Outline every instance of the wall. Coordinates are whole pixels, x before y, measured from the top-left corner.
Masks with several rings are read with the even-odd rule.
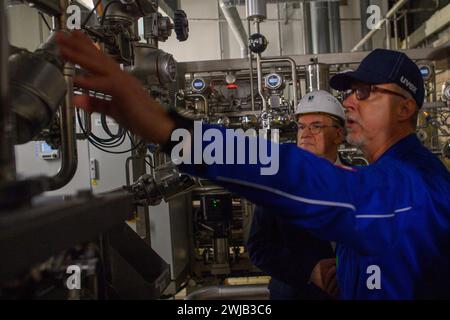
[[[181,9],[185,10],[189,19],[190,31],[189,39],[185,42],[181,43],[172,37],[164,43],[160,43],[160,48],[173,54],[178,61],[190,61],[240,58],[239,46],[221,13],[217,0],[180,0]],[[270,43],[263,55],[269,56],[303,54],[303,41],[302,16],[300,8],[294,8],[294,3],[267,4],[267,20],[261,24],[261,30]],[[360,0],[346,0],[340,7],[343,52],[349,51],[361,38],[360,17]],[[383,29],[374,36],[374,47],[383,47],[385,34]],[[245,28],[247,31],[247,22],[245,15],[245,6],[239,5],[238,9]],[[371,3],[379,5],[384,14],[387,10],[387,0],[375,0]]]

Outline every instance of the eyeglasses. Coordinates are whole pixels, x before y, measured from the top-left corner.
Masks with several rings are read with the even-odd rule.
[[[370,96],[371,92],[377,92],[394,95],[401,97],[404,99],[408,99],[409,98],[400,93],[386,89],[382,88],[372,85],[368,85],[366,86],[360,86],[356,88],[350,89],[344,92],[344,99],[345,99],[354,93],[355,93],[356,98],[359,100],[364,100],[368,98]]]
[[[339,128],[339,126],[335,125],[326,125],[319,123],[311,123],[310,125],[306,125],[301,123],[297,123],[297,128],[299,133],[303,132],[305,129],[309,129],[312,134],[315,135],[319,134],[322,132],[323,128],[333,127],[335,128]]]

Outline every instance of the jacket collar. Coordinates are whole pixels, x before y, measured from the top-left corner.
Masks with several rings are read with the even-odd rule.
[[[377,163],[386,159],[391,158],[399,158],[406,152],[412,149],[422,147],[422,144],[415,133],[413,133],[403,138],[389,148],[383,154],[375,163]]]

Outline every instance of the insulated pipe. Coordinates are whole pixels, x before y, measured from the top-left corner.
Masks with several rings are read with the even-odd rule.
[[[219,4],[223,14],[238,43],[240,47],[241,53],[241,58],[247,57],[248,53],[247,35],[240,17],[236,7],[230,0],[219,0]]]
[[[330,22],[330,36],[331,52],[335,53],[342,52],[342,40],[341,35],[340,12],[340,5],[339,1],[331,1],[328,5],[329,16]]]
[[[329,30],[328,7],[328,2],[322,1],[316,1],[310,2],[311,24],[312,41],[313,49],[313,54],[326,53],[330,53],[330,35]]]
[[[303,36],[303,40],[304,54],[311,54],[312,52],[312,47],[311,26],[310,3],[306,2],[301,2],[302,14],[303,20],[302,18]]]
[[[269,298],[269,291],[266,285],[230,285],[226,286],[213,286],[205,287],[195,291],[187,296],[184,300],[210,300],[227,299],[231,300],[246,299],[257,299],[257,298],[265,300]]]

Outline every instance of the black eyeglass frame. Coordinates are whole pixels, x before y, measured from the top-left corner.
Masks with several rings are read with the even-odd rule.
[[[374,92],[378,92],[398,96],[404,99],[408,99],[409,98],[400,93],[388,89],[377,87],[379,86],[373,85],[367,85],[363,86],[360,86],[344,91],[344,100],[354,93],[355,93],[356,98],[361,101],[364,100],[368,99],[371,93]]]

